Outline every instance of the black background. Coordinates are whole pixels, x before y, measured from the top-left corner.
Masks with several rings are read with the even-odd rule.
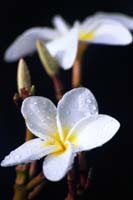
[[[123,196],[127,197],[130,193],[131,185],[130,180],[133,181],[132,172],[132,161],[131,147],[133,138],[128,130],[127,121],[128,123],[129,100],[132,94],[132,90],[128,91],[128,69],[133,66],[133,49],[132,45],[121,47],[117,46],[91,45],[87,50],[84,56],[83,63],[83,85],[92,90],[98,100],[100,113],[106,113],[118,119],[121,123],[121,128],[113,139],[101,148],[98,148],[88,152],[88,162],[94,167],[94,171],[92,185],[88,199],[94,199],[95,197],[108,199],[110,197],[119,199]],[[3,61],[3,54],[5,50],[15,37],[21,33],[26,29],[33,26],[50,26],[53,15],[60,14],[71,23],[77,19],[82,20],[87,16],[92,14],[97,11],[101,10],[111,12],[122,12],[126,14],[133,15],[133,4],[132,0],[102,0],[62,1],[53,0],[21,1],[6,1],[1,1],[0,12],[0,96],[0,160],[13,149],[23,142],[24,122],[19,112],[16,108],[12,100],[13,95],[17,91],[16,84],[16,78],[17,62],[9,64]],[[36,54],[34,56],[26,58],[26,60],[30,68],[32,78],[32,82],[36,85],[37,95],[42,95],[54,100],[53,93],[52,82],[43,69]],[[1,200],[10,200],[12,193],[12,186],[14,179],[14,168],[0,168],[0,196]],[[45,195],[48,195],[47,199],[54,199],[63,200],[66,192],[63,186],[64,181],[52,184],[50,190],[47,188],[38,199],[45,199]],[[70,80],[71,70],[67,71],[68,72],[61,71],[61,78],[64,82],[66,91],[70,89]]]

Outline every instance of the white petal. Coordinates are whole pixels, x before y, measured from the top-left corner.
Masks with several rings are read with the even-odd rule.
[[[70,91],[66,93],[63,97],[59,102],[57,108],[57,118],[58,128],[60,132],[60,134],[64,131],[62,130],[64,127],[70,129],[80,120],[85,117],[89,117],[93,115],[97,115],[98,113],[98,106],[95,98],[91,91],[86,88],[80,87],[82,88],[77,88]]]
[[[62,34],[64,34],[68,32],[70,28],[70,27],[67,23],[61,16],[57,15],[53,18],[53,20],[52,21],[55,28]]]
[[[127,15],[120,13],[109,13],[103,12],[99,12],[95,14],[94,17],[98,19],[100,18],[101,19],[111,19],[116,20],[116,21],[121,23],[128,28],[128,29],[133,30],[133,17],[131,17]]]
[[[42,139],[49,135],[54,133],[57,129],[56,124],[56,108],[54,104],[48,99],[43,97],[33,96],[35,97],[30,97],[26,98],[23,102],[21,111],[26,121],[26,124],[28,128],[32,133],[38,137],[42,138]]]
[[[77,26],[74,26],[69,32],[59,39],[55,40],[52,42],[46,44],[46,46],[50,52],[52,56],[54,56],[57,60],[60,65],[63,69],[67,69],[71,68],[75,60],[77,54],[78,46],[78,30]]]
[[[40,39],[46,41],[48,40],[57,38],[59,35],[60,34],[56,31],[52,29],[48,28],[42,28],[38,27],[36,28],[32,28],[27,30],[15,39],[15,40],[9,47],[6,51],[4,57],[5,60],[9,62],[15,61],[22,57],[33,53],[36,49],[36,44],[35,44],[37,39]]]
[[[7,156],[5,158],[1,163],[1,166],[11,166],[15,165],[20,164],[31,162],[31,161],[40,159],[46,155],[53,152],[55,148],[55,146],[50,145],[52,146],[44,147],[43,144],[45,142],[38,138],[35,139],[31,139],[33,140],[28,141],[13,151]]]
[[[98,147],[109,141],[115,134],[118,130],[120,126],[120,123],[115,119],[109,116],[105,115],[100,115],[96,118],[86,118],[81,121],[75,126],[71,132],[72,133],[76,134],[77,138],[75,146],[77,150],[77,151],[81,151],[93,149],[93,148]]]
[[[45,175],[46,178],[51,181],[58,181],[62,179],[71,168],[72,165],[74,160],[75,154],[74,154],[71,146],[70,143],[66,151],[63,153],[59,155],[50,155],[45,158],[43,165],[43,171]]]
[[[114,21],[115,20],[106,20],[100,19],[92,23],[92,22],[87,25],[81,26],[80,31],[82,32],[84,31],[89,33],[89,32],[93,33],[94,37],[88,40],[88,42],[101,44],[118,45],[126,45],[132,42],[132,36],[131,34],[126,27],[119,23]]]

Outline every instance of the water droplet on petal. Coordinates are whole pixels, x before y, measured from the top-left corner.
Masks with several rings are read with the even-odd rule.
[[[96,110],[96,106],[92,106],[92,109],[95,110]]]
[[[66,113],[68,116],[70,114],[70,110],[67,110]]]
[[[17,161],[20,157],[20,155],[15,155],[15,157],[14,157]]]
[[[31,123],[29,125],[31,129],[33,126],[33,124]]]
[[[87,102],[89,104],[92,102],[91,99],[87,99],[86,103]]]
[[[41,129],[40,128],[36,129],[39,131],[37,132],[41,132]]]
[[[50,120],[50,116],[47,116],[46,119]]]
[[[9,155],[4,158],[7,160],[9,160],[11,156]]]
[[[31,117],[33,114],[32,112],[29,113]]]

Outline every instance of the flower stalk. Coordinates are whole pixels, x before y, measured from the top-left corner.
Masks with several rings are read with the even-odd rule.
[[[81,67],[82,62],[82,58],[85,51],[88,45],[87,43],[79,43],[78,51],[77,56],[72,69],[72,86],[73,88],[80,87],[82,83],[82,68],[81,70],[82,65]]]
[[[68,173],[67,176],[68,191],[68,192],[67,196],[65,200],[75,200],[76,198],[76,188],[75,175],[75,171],[73,167]]]
[[[20,165],[16,167],[17,172],[18,170],[16,182],[14,188],[14,195],[13,200],[23,200],[34,199],[34,197],[38,195],[38,194],[44,186],[46,183],[46,181],[44,179],[44,175],[41,173],[29,181],[27,182],[25,174],[28,172],[27,167],[26,165]]]
[[[88,170],[89,172],[86,159],[86,153],[84,152],[82,152],[78,154],[79,165],[80,181],[80,182],[77,189],[77,193],[79,196],[83,195],[85,191],[89,189],[90,185],[90,180],[88,174]]]

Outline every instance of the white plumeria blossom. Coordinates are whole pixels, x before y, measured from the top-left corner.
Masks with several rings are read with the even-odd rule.
[[[83,23],[78,22],[79,24],[79,28],[78,39],[80,42],[95,43],[99,44],[118,45],[126,45],[131,43],[132,41],[132,36],[127,27],[126,25],[119,20],[114,19],[110,17],[105,17],[89,17],[82,22]],[[60,16],[55,16],[53,19],[53,23],[56,28],[56,30],[60,31],[60,34],[65,34],[70,29],[70,25]],[[101,14],[99,13],[99,15],[103,15]]]
[[[86,18],[83,23],[89,23],[95,20],[96,21],[100,19],[111,19],[116,21],[117,22],[118,22],[122,24],[130,30],[132,31],[133,29],[133,15],[132,17],[121,13],[112,13],[102,12],[98,12],[93,15]]]
[[[22,163],[27,163],[41,158],[46,156],[43,163],[43,171],[46,178],[52,181],[58,181],[63,178],[66,174],[71,168],[74,161],[74,158],[78,152],[89,150],[98,147],[102,145],[111,139],[116,133],[120,126],[119,122],[115,119],[107,115],[98,114],[98,107],[97,102],[94,96],[91,91],[86,88],[82,88],[73,89],[65,94],[59,102],[56,109],[54,104],[47,98],[41,97],[36,96],[25,99],[22,105],[22,113],[25,119],[28,128],[37,138],[26,142],[18,148],[10,153],[1,163],[1,166],[9,166],[16,165]]]
[[[50,52],[57,60],[63,69],[67,69],[71,68],[75,60],[78,47],[78,41],[90,43],[106,44],[113,45],[126,45],[132,43],[132,36],[128,29],[124,24],[119,21],[121,20],[116,20],[111,17],[97,17],[87,18],[83,23],[77,22],[71,27],[61,16],[55,16],[52,21],[55,28],[51,29],[46,27],[42,28],[39,27],[31,28],[26,31],[19,36],[8,48],[5,53],[5,60],[9,62],[15,61],[24,56],[31,54],[36,51],[36,47],[35,43],[38,38],[48,44],[46,46]],[[69,65],[64,63],[67,63],[62,61],[62,60],[68,61]]]
[[[76,23],[65,35],[60,34],[59,32],[51,29],[45,28],[32,28],[26,31],[16,39],[10,47],[6,50],[5,55],[5,60],[9,62],[15,61],[24,56],[29,55],[35,52],[36,50],[36,41],[39,39],[43,41],[52,56],[55,57],[60,66],[64,69],[68,69],[71,68],[75,60],[76,54],[77,56],[78,42],[78,27]],[[50,42],[46,42],[49,38]],[[56,39],[52,40],[54,39],[52,38],[58,38]]]

